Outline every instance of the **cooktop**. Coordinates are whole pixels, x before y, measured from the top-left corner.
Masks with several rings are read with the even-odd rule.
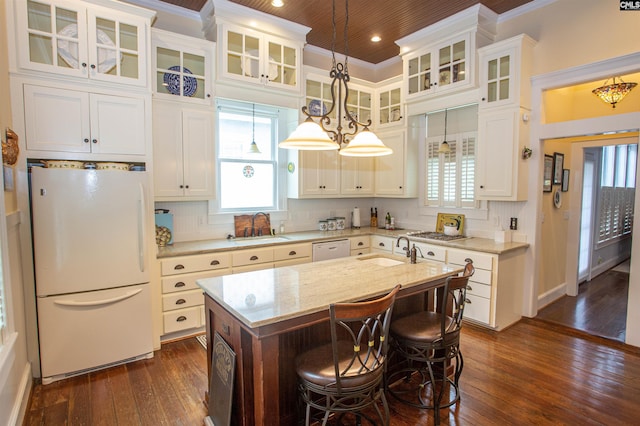
[[[441,232],[423,231],[418,231],[416,232],[409,232],[406,234],[408,238],[419,240],[421,239],[428,240],[451,241],[454,240],[465,239],[469,237],[461,235],[447,235]]]

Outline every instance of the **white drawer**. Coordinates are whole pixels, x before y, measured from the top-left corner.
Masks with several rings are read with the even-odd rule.
[[[350,249],[353,250],[359,250],[370,247],[370,237],[368,236],[361,236],[359,237],[354,237],[350,238]]]
[[[233,267],[233,274],[237,274],[238,273],[255,271],[274,268],[274,263],[272,262],[268,262],[266,263],[262,263],[250,265],[239,266]]]
[[[308,257],[311,262],[312,251],[312,247],[310,243],[305,244],[299,244],[280,246],[274,246],[273,251],[273,260],[277,261],[300,258]]]
[[[385,251],[392,252],[393,250],[393,245],[395,240],[391,239],[391,238],[374,235],[371,237],[371,241],[370,248],[372,249]]]
[[[490,312],[490,300],[485,298],[476,296],[472,294],[467,293],[467,301],[465,305],[463,317],[481,322],[485,324],[489,324]]]
[[[417,251],[417,255],[420,259],[421,256],[428,260],[432,260],[441,262],[445,262],[447,252],[446,248],[440,246],[436,246],[412,241],[412,244],[415,244]],[[401,246],[405,243],[403,239],[400,244]]]
[[[256,264],[269,262],[273,262],[274,258],[274,250],[270,246],[270,248],[243,250],[233,252],[232,257],[232,263],[233,267],[239,266]]]
[[[364,248],[360,249],[352,249],[350,252],[350,256],[357,256],[366,254],[370,253],[370,248]]]
[[[161,262],[161,272],[163,276],[202,271],[228,268],[230,265],[230,254],[226,252],[224,253],[215,253],[200,255],[186,256],[162,259]]]
[[[191,290],[180,292],[170,293],[162,296],[163,304],[163,311],[168,311],[176,309],[181,309],[204,304],[204,298],[203,291],[198,289],[199,290]]]
[[[164,326],[164,334],[175,332],[192,328],[197,328],[201,326],[201,307],[197,306],[189,308],[171,311],[163,314]]]
[[[274,262],[274,268],[289,266],[307,263],[313,262],[311,257],[304,257],[302,258],[296,258],[285,260]]]
[[[467,295],[472,295],[485,298],[490,300],[491,294],[491,286],[478,282],[473,281],[469,280],[467,287]]]
[[[453,250],[448,250],[448,263],[464,266],[467,258],[471,259],[473,263],[475,269],[479,269],[492,270],[492,261],[493,257],[491,255],[477,252],[469,252]]]
[[[200,279],[224,275],[230,273],[231,271],[227,269],[219,270],[178,275],[171,276],[161,279],[162,285],[162,293],[165,294],[180,291],[195,289],[199,288],[195,282]]]
[[[490,286],[492,283],[492,271],[483,269],[480,269],[476,268],[473,275],[470,277],[470,281],[476,282],[488,285]]]

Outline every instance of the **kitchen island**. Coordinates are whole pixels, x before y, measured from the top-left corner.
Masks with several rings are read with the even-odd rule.
[[[207,334],[208,372],[211,379],[212,340],[216,331],[227,342],[236,354],[236,361],[232,419],[233,425],[284,425],[296,423],[297,392],[294,359],[297,353],[330,341],[328,308],[331,303],[367,300],[387,293],[397,284],[403,285],[396,301],[394,315],[402,315],[423,309],[428,302],[429,291],[443,284],[447,277],[459,273],[463,268],[430,261],[421,261],[411,265],[406,257],[381,254],[359,256],[203,279],[196,281],[204,291]]]

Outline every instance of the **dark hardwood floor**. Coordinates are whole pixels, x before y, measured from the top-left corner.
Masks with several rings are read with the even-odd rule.
[[[559,324],[594,335],[616,340],[621,342],[625,342],[629,274],[613,268],[603,273],[590,281],[579,285],[578,295],[574,297],[564,296],[540,310],[536,318],[553,323]]]
[[[565,327],[533,319],[525,319],[498,334],[466,324],[463,329],[462,346],[465,362],[461,382],[461,401],[454,406],[441,412],[442,425],[540,425],[637,424],[640,417],[640,349],[612,341],[575,332]],[[206,410],[202,401],[206,386],[206,353],[195,338],[164,344],[154,358],[108,369],[34,388],[25,423],[30,425],[202,425]],[[393,426],[433,425],[432,413],[404,405],[389,396]]]

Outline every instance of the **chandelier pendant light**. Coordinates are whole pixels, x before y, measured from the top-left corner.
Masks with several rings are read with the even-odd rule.
[[[255,104],[253,104],[252,115],[252,141],[249,148],[249,153],[254,154],[260,154],[261,152],[256,142],[255,141]]]
[[[637,86],[636,82],[626,83],[620,78],[620,82],[616,84],[616,78],[613,76],[613,84],[606,85],[609,80],[606,80],[604,85],[593,90],[592,93],[599,97],[603,101],[612,105],[612,108],[615,108],[617,103],[621,101],[633,88]]]
[[[335,56],[336,32],[336,17],[335,0],[332,2],[332,23],[333,27],[332,50],[332,66],[329,75],[332,79],[331,86],[331,107],[320,115],[311,114],[306,106],[301,107],[302,113],[307,117],[286,140],[279,143],[279,148],[306,150],[339,150],[339,154],[345,156],[373,157],[392,154],[392,149],[387,147],[369,128],[372,124],[370,118],[366,122],[360,122],[352,115],[347,106],[349,93],[348,85],[350,80],[348,69],[348,42],[347,38],[348,16],[348,0],[345,0],[345,16],[344,35],[345,57],[344,64],[337,62]],[[337,122],[334,130],[330,127],[332,122],[330,116],[335,109],[337,114]]]
[[[438,150],[438,153],[450,153],[451,149],[447,141],[447,119],[448,111],[449,110],[445,109],[444,138]]]

